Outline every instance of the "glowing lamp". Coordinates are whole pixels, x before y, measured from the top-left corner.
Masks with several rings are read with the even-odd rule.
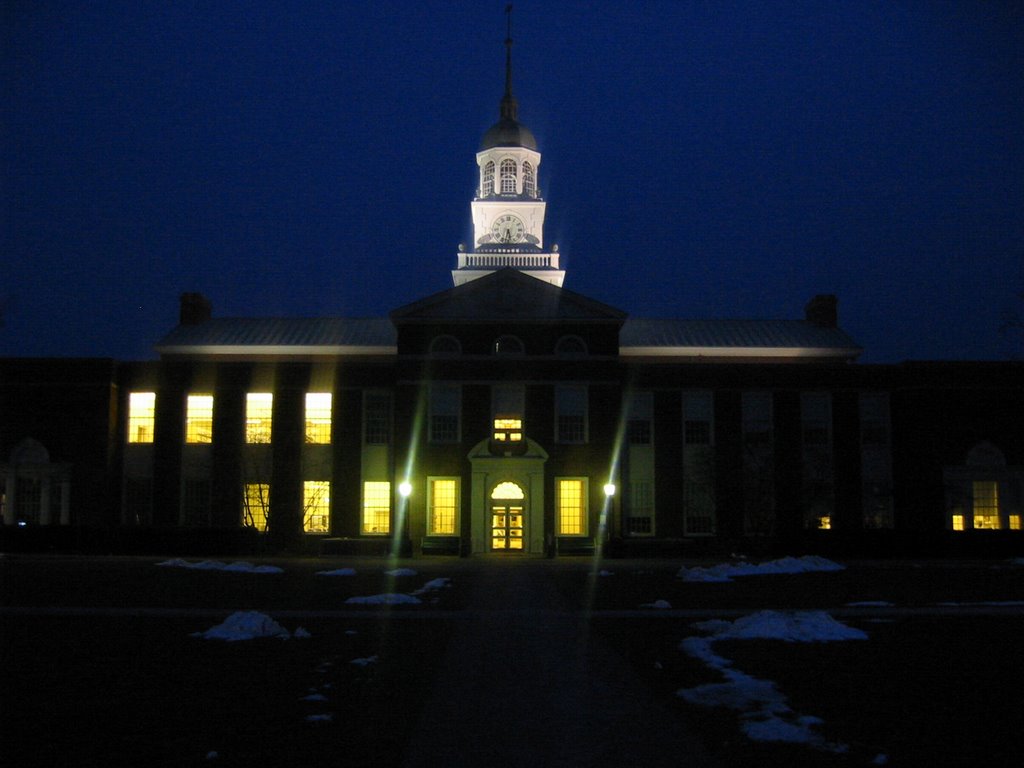
[[[411,495],[412,491],[412,485],[407,481],[403,481],[398,488],[399,493],[403,498],[407,498]]]
[[[604,485],[603,488],[605,495],[610,498],[614,496],[616,491],[616,487],[614,483],[609,482]]]

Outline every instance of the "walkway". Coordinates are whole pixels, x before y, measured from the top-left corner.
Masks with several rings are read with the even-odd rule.
[[[683,713],[654,697],[624,660],[590,633],[585,612],[566,604],[546,577],[555,563],[539,560],[511,560],[472,570],[473,589],[467,610],[471,617],[454,623],[453,634],[405,764],[407,768],[426,766],[489,768],[496,766],[620,768],[625,765],[662,766],[707,766],[712,764],[701,744],[688,729]]]

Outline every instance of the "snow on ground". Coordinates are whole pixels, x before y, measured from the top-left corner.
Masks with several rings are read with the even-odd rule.
[[[386,571],[385,570],[385,575],[394,577],[407,576],[412,576],[417,575],[417,571],[409,568],[398,568]]]
[[[439,577],[426,582],[421,588],[412,592],[411,595],[422,595],[430,592],[451,587],[451,579],[447,577]]]
[[[174,558],[155,564],[164,567],[174,567],[198,570],[214,570],[230,572],[247,573],[274,574],[283,573],[283,569],[277,566],[265,565],[257,565],[244,561],[228,563],[214,560],[206,560],[195,562],[191,562],[178,558]]]
[[[256,611],[237,611],[229,616],[224,622],[204,632],[193,633],[192,636],[231,642],[261,638],[273,638],[288,639],[294,636],[290,632],[267,615]],[[294,637],[298,639],[311,637],[304,628],[300,627],[295,630]]]
[[[356,570],[349,567],[337,568],[339,569],[321,571],[317,571],[315,575],[328,576],[352,576],[356,574]]]
[[[787,574],[844,570],[844,566],[822,557],[814,556],[805,556],[799,558],[787,557],[758,564],[748,563],[725,563],[707,567],[681,568],[676,577],[685,581],[698,582],[728,582],[739,576]]]
[[[641,604],[639,608],[663,610],[671,609],[671,603],[663,599],[659,599],[649,603]]]
[[[368,657],[352,659],[349,663],[354,665],[364,667],[377,663],[379,659],[378,655],[373,655]]]
[[[841,624],[824,611],[783,612],[766,610],[733,621],[713,620],[697,623],[695,627],[711,634],[703,637],[694,636],[684,639],[680,646],[682,650],[720,672],[727,681],[678,690],[676,694],[690,703],[706,706],[722,706],[739,711],[742,731],[751,739],[800,743],[833,752],[847,751],[846,745],[829,742],[813,729],[823,721],[816,717],[798,714],[790,708],[785,697],[772,681],[757,679],[732,667],[732,661],[716,654],[711,647],[719,639],[774,639],[789,642],[821,642],[843,640],[868,639],[863,631]]]
[[[845,604],[848,607],[893,607],[894,603],[887,601],[880,600],[876,601],[865,601],[849,602]]]

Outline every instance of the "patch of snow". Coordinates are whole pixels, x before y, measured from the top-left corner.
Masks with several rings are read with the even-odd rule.
[[[222,623],[204,632],[193,633],[192,636],[226,641],[230,642],[272,637],[287,639],[291,636],[289,632],[267,615],[256,611],[239,611],[232,614]]]
[[[789,642],[821,642],[851,640],[867,640],[867,635],[863,631],[843,624],[824,611],[809,611],[783,612],[771,610],[765,610],[754,614],[738,618],[733,622],[724,622],[727,626],[715,626],[713,639],[771,639]]]
[[[207,760],[213,760],[219,758],[219,753],[216,751],[209,751],[204,758]]]
[[[1024,566],[1024,558],[1015,558],[1010,561],[1012,565],[1019,565]]]
[[[347,636],[353,636],[358,635],[358,631],[349,629],[351,630],[346,630],[344,634]]]
[[[982,601],[980,602],[944,602],[936,603],[937,606],[944,607],[963,607],[980,606],[1003,607],[1017,607],[1024,606],[1024,601]]]
[[[409,568],[400,568],[396,569],[385,571],[385,575],[396,577],[405,576],[413,576],[417,575],[417,571]]]
[[[644,608],[660,610],[671,609],[671,604],[667,601],[662,599],[658,599],[651,603],[643,604],[639,607]]]
[[[257,565],[244,561],[229,563],[213,560],[207,560],[192,562],[178,558],[156,563],[157,566],[170,567],[176,567],[197,570],[216,570],[228,572],[268,574],[278,574],[284,572],[282,568],[269,565]]]
[[[322,713],[320,714],[313,714],[309,715],[304,719],[308,722],[314,723],[315,722],[333,722],[333,714],[329,713]]]
[[[415,596],[397,593],[386,593],[377,595],[365,596],[354,596],[347,599],[345,604],[366,605],[384,605],[421,604],[421,600]]]
[[[603,570],[600,570],[598,575],[602,577],[614,576],[614,572],[607,570],[601,569]]]
[[[429,581],[421,588],[411,593],[413,595],[420,595],[432,591],[450,587],[451,578],[445,577],[439,577]]]
[[[884,753],[879,753],[871,762],[872,765],[887,765],[889,761],[888,755]]]
[[[379,658],[377,655],[373,655],[373,656],[361,658],[357,658],[350,661],[350,664],[365,667],[378,662]]]
[[[306,696],[300,698],[300,701],[321,702],[328,701],[327,697],[322,694],[318,693],[313,693]]]
[[[312,636],[304,627],[300,626],[295,629],[293,633],[293,639],[310,639]]]
[[[338,569],[316,572],[316,575],[327,576],[352,576],[356,574],[356,569],[348,567],[338,568]]]
[[[682,650],[720,672],[727,681],[678,690],[677,695],[691,703],[706,706],[723,706],[740,712],[742,732],[749,738],[757,740],[795,742],[834,752],[846,752],[846,745],[829,742],[811,728],[822,723],[818,717],[795,714],[773,681],[758,679],[732,667],[733,662],[715,653],[711,644],[720,639],[775,639],[790,642],[819,642],[841,640],[866,639],[867,635],[860,630],[842,624],[823,611],[784,612],[766,610],[739,618],[735,621],[713,620],[696,623],[695,627],[710,634],[704,637],[687,637],[679,644]]]
[[[865,601],[849,602],[845,604],[848,607],[891,607],[895,605],[892,602],[879,600],[880,601]]]
[[[811,572],[823,572],[843,570],[845,566],[818,556],[805,556],[800,558],[786,557],[758,564],[748,563],[725,563],[707,567],[681,568],[676,577],[689,582],[711,582],[722,583],[731,581],[734,577],[760,575],[797,574]]]

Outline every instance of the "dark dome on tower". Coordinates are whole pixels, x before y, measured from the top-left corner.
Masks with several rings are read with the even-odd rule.
[[[511,118],[503,117],[494,124],[484,135],[481,141],[480,151],[498,147],[508,146],[513,147],[522,147],[537,151],[537,142],[532,132],[526,126]]]

